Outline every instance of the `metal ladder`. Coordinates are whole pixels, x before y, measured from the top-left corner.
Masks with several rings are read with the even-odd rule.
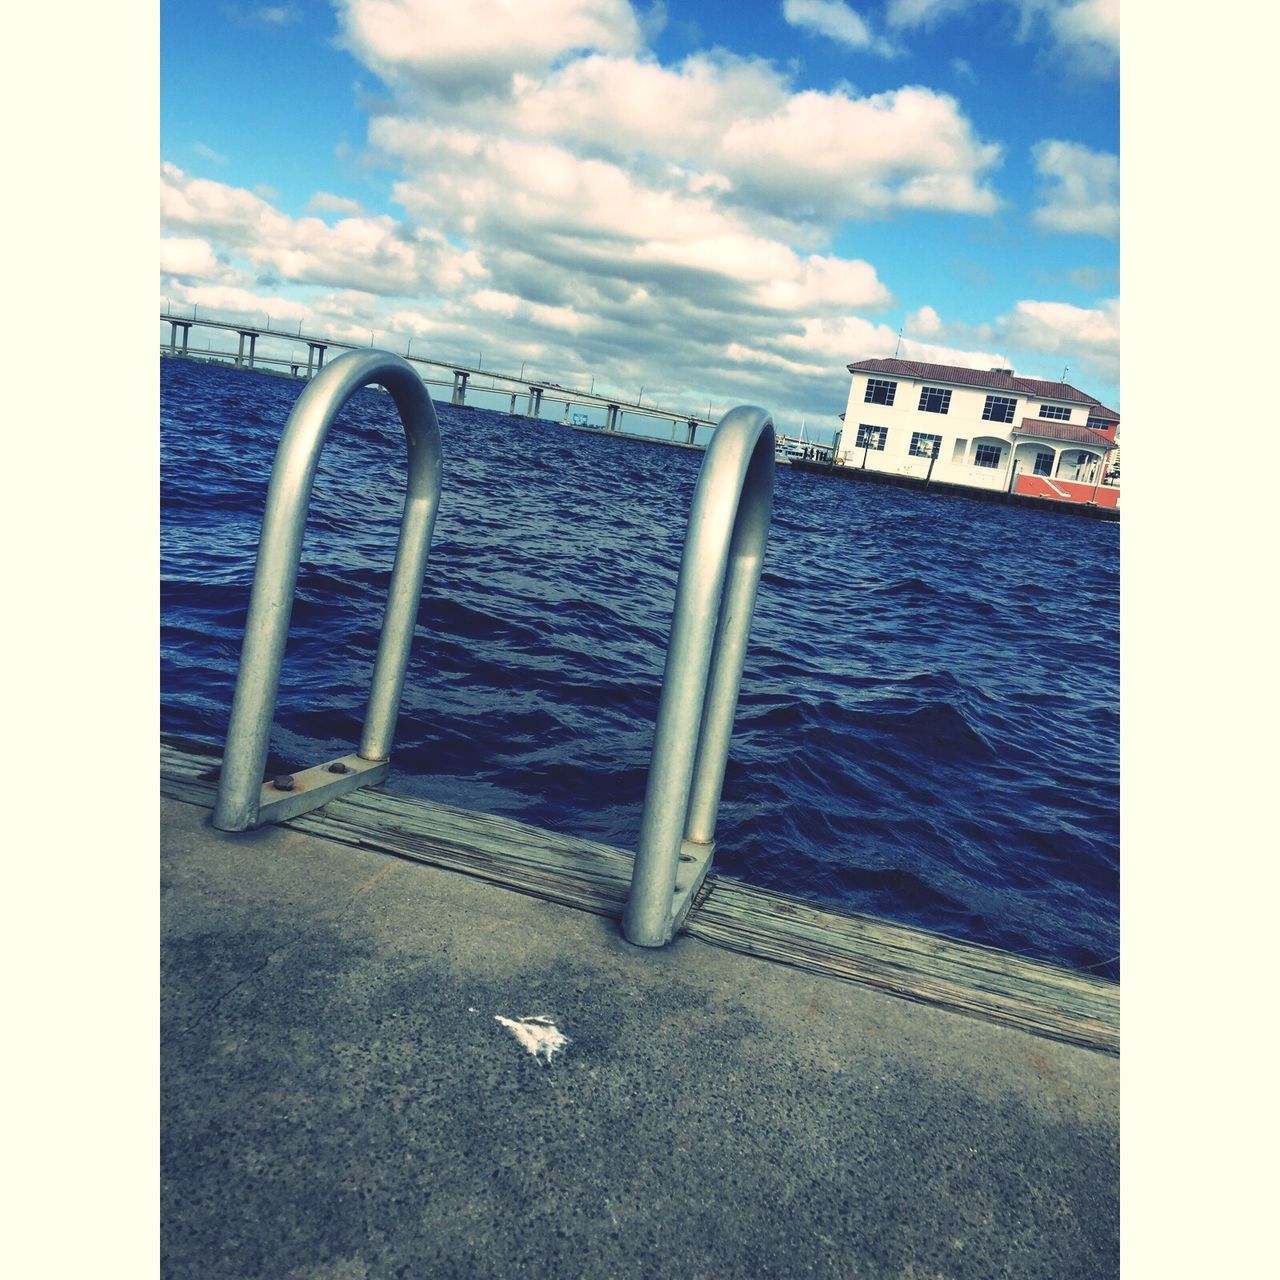
[[[407,361],[384,351],[346,353],[331,363],[304,389],[287,421],[271,473],[240,662],[212,821],[216,828],[234,833],[299,815],[356,788],[381,782],[387,775],[396,719],[441,488],[441,451],[438,421],[426,387]],[[267,783],[263,779],[307,513],[319,457],[334,417],[355,393],[374,382],[385,387],[397,406],[408,445],[408,476],[404,510],[361,739],[357,752]]]
[[[739,406],[723,416],[707,449],[695,491],[681,561],[639,841],[623,923],[624,937],[635,945],[661,947],[675,937],[709,869],[715,849],[714,837],[748,636],[771,515],[776,464],[774,430],[769,413],[755,406]]]
[[[220,830],[238,832],[297,816],[361,786],[385,780],[441,485],[441,451],[438,421],[426,387],[406,360],[387,352],[347,353],[328,366],[305,388],[286,423],[270,478],[246,627],[212,822]],[[774,427],[766,410],[741,405],[725,414],[708,446],[698,478],[682,555],[637,853],[623,923],[623,935],[633,944],[658,948],[674,938],[712,864],[717,819],[738,693],[772,508],[775,467]],[[358,752],[264,783],[263,779],[305,523],[318,460],[333,419],[354,393],[377,382],[393,396],[405,431],[409,456],[405,508],[361,740]]]

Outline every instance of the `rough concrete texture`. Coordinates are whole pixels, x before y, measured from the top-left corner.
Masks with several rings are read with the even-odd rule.
[[[856,1277],[1093,1280],[1118,1274],[1118,1064],[1115,1059],[682,939],[660,952],[629,947],[614,923],[457,875],[275,829],[231,837],[211,830],[203,808],[163,801],[162,1273],[167,1277],[359,1280],[387,1277]],[[571,1041],[549,1066],[533,1057],[496,1016],[547,1015]]]

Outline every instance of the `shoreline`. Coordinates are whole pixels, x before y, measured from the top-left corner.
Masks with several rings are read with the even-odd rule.
[[[920,477],[800,459],[791,461],[792,468],[815,475],[833,476],[845,481],[864,482],[920,491],[970,498],[982,501],[1053,511],[1109,523],[1120,523],[1119,509],[1013,493],[939,480],[930,480]]]

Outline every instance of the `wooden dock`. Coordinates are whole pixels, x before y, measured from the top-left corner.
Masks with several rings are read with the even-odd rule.
[[[1119,985],[1106,979],[860,914],[837,911],[711,873],[681,931],[727,950],[757,956],[1113,1055],[1119,1054]],[[629,888],[633,855],[608,845],[557,834],[523,823],[372,788],[360,790],[280,825],[338,842],[454,870],[553,902],[620,919]],[[161,743],[161,792],[167,797],[212,808],[218,760]]]

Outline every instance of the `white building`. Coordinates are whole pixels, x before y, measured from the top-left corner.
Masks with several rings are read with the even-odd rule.
[[[985,488],[1012,490],[1073,501],[1086,500],[1075,486],[1096,486],[1104,477],[1107,456],[1114,446],[1120,415],[1069,384],[1015,376],[1010,369],[981,370],[895,359],[865,359],[848,365],[852,380],[836,461],[848,467],[922,477],[932,474],[933,480]]]

